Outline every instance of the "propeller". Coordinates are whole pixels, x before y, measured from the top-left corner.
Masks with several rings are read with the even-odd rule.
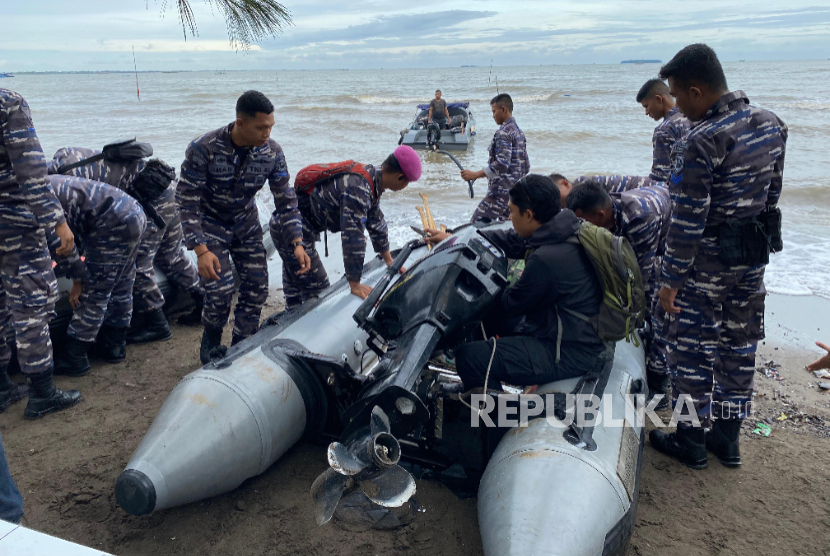
[[[369,424],[358,432],[348,446],[338,442],[331,443],[328,448],[327,457],[330,467],[315,480],[311,488],[311,492],[315,507],[315,516],[319,526],[327,523],[333,515],[338,503],[345,492],[357,484],[372,502],[385,507],[399,507],[409,500],[416,490],[415,481],[409,473],[398,465],[401,453],[400,444],[392,434],[388,417],[380,407],[375,406],[372,411]]]

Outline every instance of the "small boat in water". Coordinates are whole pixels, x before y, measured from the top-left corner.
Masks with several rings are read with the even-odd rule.
[[[401,133],[398,145],[407,145],[416,149],[436,150],[440,149],[453,150],[466,150],[475,134],[475,120],[467,102],[451,103],[447,105],[450,118],[448,129],[440,129],[437,124],[428,122],[429,104],[421,104],[417,106],[417,111],[413,120]]]
[[[4,73],[0,72],[0,78],[10,78],[14,77],[14,75],[10,73]]]

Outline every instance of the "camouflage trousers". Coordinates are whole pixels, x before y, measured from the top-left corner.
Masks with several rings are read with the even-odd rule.
[[[668,348],[664,333],[664,326],[666,314],[659,302],[659,289],[656,289],[652,299],[649,318],[652,334],[652,338],[648,345],[648,351],[646,355],[646,368],[648,373],[652,373],[656,375],[664,375],[668,374],[667,360],[667,352]]]
[[[166,227],[154,260],[155,264],[162,270],[167,278],[181,290],[190,294],[204,295],[204,293],[197,267],[187,255],[183,239],[183,231],[180,216],[176,208],[174,215]]]
[[[470,222],[475,222],[487,219],[490,221],[505,221],[509,219],[510,212],[508,207],[509,195],[508,189],[497,186],[488,188],[486,195],[479,204],[474,212]]]
[[[316,247],[316,243],[320,238],[320,234],[311,229],[306,218],[302,217],[303,246],[311,261],[311,269],[305,274],[299,276],[300,265],[294,255],[294,248],[285,238],[279,219],[272,217],[270,221],[270,233],[275,246],[283,264],[282,275],[283,291],[287,309],[293,309],[299,306],[311,297],[316,296],[329,287],[330,283],[326,272]]]
[[[153,205],[167,224],[163,229],[159,229],[152,221],[148,219],[146,229],[140,243],[136,263],[136,274],[133,292],[134,312],[143,313],[157,310],[163,307],[165,300],[156,282],[154,263],[158,265],[168,278],[181,289],[190,293],[201,293],[197,268],[186,255],[183,246],[183,234],[177,206],[175,202],[175,191],[171,186]]]
[[[699,254],[686,281],[676,297],[675,304],[681,309],[681,313],[670,316],[665,324],[665,337],[668,343],[667,363],[672,376],[673,398],[675,404],[679,395],[689,394],[703,427],[709,426],[713,418],[747,418],[751,409],[750,402],[754,387],[755,359],[758,341],[764,337],[764,306],[766,293],[763,281],[765,266],[749,267],[726,267],[715,264],[698,265]]]
[[[52,347],[49,331],[49,323],[54,314],[54,307],[58,297],[58,289],[44,231],[40,229],[4,230],[0,233],[0,335],[0,365],[8,366],[12,353],[6,341],[13,326],[16,340],[18,361],[23,374],[37,374],[50,370],[53,366]]]
[[[93,342],[103,324],[116,328],[127,328],[131,322],[133,307],[133,289],[136,276],[136,260],[139,250],[141,238],[145,230],[146,222],[143,212],[138,211],[130,214],[105,230],[99,230],[82,238],[83,254],[89,278],[83,285],[78,308],[74,310],[67,334],[71,337],[84,342]]]
[[[268,273],[265,247],[263,243],[263,233],[256,210],[241,222],[235,225],[224,224],[208,217],[203,217],[202,229],[207,241],[207,247],[219,260],[221,267],[218,280],[205,280],[205,301],[202,316],[203,325],[215,328],[223,328],[228,322],[235,286],[233,268],[236,269],[239,280],[238,289],[239,293],[234,314],[235,321],[233,331],[234,338],[246,338],[256,332],[259,326],[262,309],[268,295]]]

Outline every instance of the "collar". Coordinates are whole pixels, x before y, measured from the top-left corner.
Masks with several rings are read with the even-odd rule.
[[[373,181],[372,188],[373,197],[377,200],[379,200],[383,192],[382,183],[382,169],[379,167],[372,167],[369,171],[372,177]]]
[[[216,151],[232,157],[235,151],[233,142],[231,136],[231,132],[236,122],[232,122],[224,127],[217,138],[216,147]],[[266,143],[259,147],[249,147],[248,156],[261,153],[270,150],[269,144],[266,140]]]
[[[678,111],[678,110],[677,106],[675,106],[664,116],[663,121],[667,121],[671,119]]]
[[[614,219],[615,225],[614,223],[615,229],[611,232],[617,233],[621,233],[622,229],[622,209],[620,200],[612,197],[612,207]]]
[[[740,105],[749,104],[749,100],[743,91],[737,89],[737,91],[726,93],[709,109],[701,120],[701,121],[706,120],[729,109],[734,103]]]
[[[503,128],[507,126],[512,123],[513,124],[515,124],[515,118],[511,116],[512,117],[508,118],[502,125],[501,128]]]

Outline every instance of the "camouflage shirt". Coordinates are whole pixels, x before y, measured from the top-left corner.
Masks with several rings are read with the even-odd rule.
[[[572,183],[575,186],[589,179],[591,179],[603,185],[608,193],[618,193],[634,189],[653,186],[662,182],[653,180],[649,177],[639,176],[609,175],[600,175],[596,176],[581,176]]]
[[[689,120],[674,106],[655,129],[652,137],[653,151],[653,160],[651,172],[649,176],[652,180],[664,182],[668,181],[671,169],[671,154],[673,145],[688,133],[690,128]]]
[[[282,148],[271,138],[263,146],[242,150],[234,147],[231,137],[232,124],[210,132],[191,142],[187,149],[177,189],[177,198],[180,208],[186,246],[190,249],[207,243],[202,227],[202,213],[230,227],[242,222],[256,211],[255,195],[268,180],[274,199],[274,203],[284,231],[291,236],[287,242],[303,238],[295,191],[289,185],[289,175]]]
[[[770,111],[752,106],[742,90],[723,95],[699,122],[694,122],[688,135],[676,143],[672,151],[672,171],[669,182],[674,206],[662,268],[661,284],[677,290],[682,286],[696,257],[705,227],[722,223],[728,219],[740,219],[759,215],[766,206],[776,206],[781,193],[786,141],[788,132],[786,124]]]
[[[526,145],[526,138],[512,116],[495,133],[493,139],[488,148],[489,157],[487,166],[482,168],[488,179],[488,188],[508,190],[519,180],[529,173],[530,165]]]
[[[128,216],[138,213],[143,216],[143,211],[137,201],[121,190],[105,183],[72,176],[53,175],[46,178],[66,214],[66,221],[75,236],[75,247],[70,255],[65,257],[55,256],[57,264],[55,271],[57,275],[64,275],[77,280],[86,280],[87,275],[85,263],[80,259],[80,253],[90,256],[85,247],[91,236],[98,234],[104,235],[123,226]],[[46,230],[52,252],[60,243],[54,231]]]
[[[387,225],[384,215],[379,206],[379,201],[382,194],[381,180],[382,172],[380,168],[376,169],[371,165],[364,165],[365,169],[373,176],[373,183],[369,183],[362,176],[355,174],[341,174],[317,184],[311,195],[311,200],[314,222],[309,222],[313,228],[319,231],[326,229],[332,232],[341,232],[345,274],[349,281],[359,281],[362,275],[366,249],[365,231],[368,231],[375,252],[382,253],[390,250]]]
[[[656,276],[660,269],[655,267],[664,250],[671,214],[671,195],[665,183],[655,182],[648,186],[626,191],[611,193],[615,220],[614,234],[626,238],[631,245],[636,255],[640,268],[647,299],[651,299],[656,287]]]
[[[35,229],[39,227],[50,229],[65,221],[63,211],[51,188],[46,181],[47,170],[45,158],[34,128],[28,104],[19,94],[0,88],[0,229]]]
[[[69,171],[68,175],[70,175],[103,182],[123,190],[127,188],[135,177],[144,167],[146,162],[143,158],[127,163],[108,161],[102,159],[94,162],[77,167]],[[65,147],[57,151],[47,165],[49,174],[58,174],[62,167],[91,157],[100,154],[100,150],[78,147]]]

